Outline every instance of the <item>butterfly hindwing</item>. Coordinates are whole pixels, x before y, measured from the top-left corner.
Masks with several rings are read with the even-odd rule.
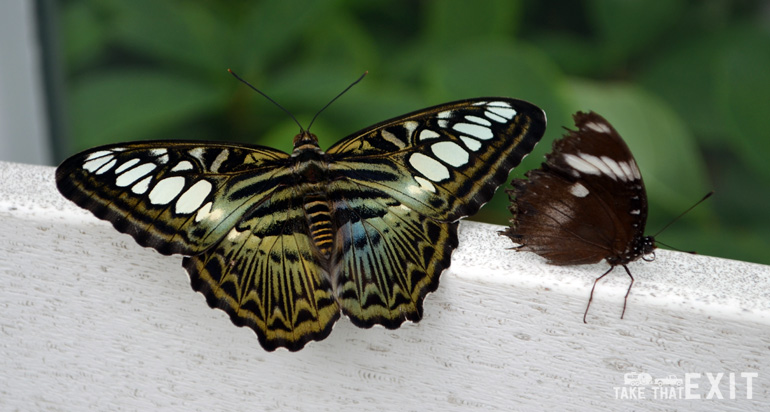
[[[329,334],[334,323],[340,317],[340,310],[333,292],[325,264],[315,250],[302,205],[296,203],[303,198],[288,187],[276,191],[264,202],[244,216],[214,248],[201,254],[185,258],[184,265],[190,275],[193,288],[203,293],[211,307],[221,309],[228,313],[235,324],[252,328],[256,333],[262,346],[269,351],[283,346],[293,351],[300,350],[309,340],[321,340]]]
[[[340,196],[334,207],[334,223],[338,229],[332,270],[337,274],[337,294],[344,312],[357,326],[366,327],[381,324],[391,329],[397,327],[406,320],[419,321],[422,316],[422,302],[425,295],[437,289],[439,274],[449,266],[452,251],[457,245],[457,222],[438,221],[420,214],[386,194],[367,187],[351,186],[350,182],[341,181],[335,183],[330,192],[355,190],[367,195],[357,200]]]

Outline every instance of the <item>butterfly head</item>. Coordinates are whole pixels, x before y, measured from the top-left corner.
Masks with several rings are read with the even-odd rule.
[[[317,148],[318,146],[318,140],[316,135],[306,130],[302,130],[302,131],[293,138],[294,151],[310,146]]]
[[[641,255],[642,259],[649,262],[655,260],[655,254],[654,250],[656,247],[655,240],[653,236],[646,236],[642,238],[641,247]]]

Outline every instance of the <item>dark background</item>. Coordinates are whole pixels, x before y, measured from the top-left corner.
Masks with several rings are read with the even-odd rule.
[[[444,0],[426,1],[395,1],[315,0],[247,1],[63,0],[55,3],[54,27],[63,78],[63,122],[56,137],[57,161],[86,148],[113,142],[147,139],[196,139],[250,142],[289,151],[298,128],[285,113],[234,79],[225,69],[232,69],[292,112],[305,126],[323,105],[366,70],[370,75],[321,115],[313,127],[324,149],[341,138],[374,123],[421,108],[457,99],[484,96],[509,96],[531,101],[547,111],[549,126],[543,141],[511,177],[521,177],[525,171],[537,167],[577,110],[594,110],[608,119],[628,142],[639,164],[648,189],[650,210],[647,233],[654,233],[713,188],[717,194],[657,238],[677,248],[741,260],[770,263],[770,184],[770,138],[770,6],[761,1],[637,1],[633,0],[491,1]],[[506,225],[508,200],[501,189],[492,202],[471,219]]]

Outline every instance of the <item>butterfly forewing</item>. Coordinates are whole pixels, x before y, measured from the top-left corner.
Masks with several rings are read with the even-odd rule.
[[[83,152],[68,159],[57,168],[56,177],[58,189],[64,196],[103,219],[112,222],[116,229],[134,237],[140,245],[152,247],[165,254],[177,253],[188,254],[198,253],[216,244],[247,211],[269,196],[276,185],[285,184],[290,174],[283,168],[289,156],[282,152],[264,147],[216,143],[163,141],[165,142],[139,142],[106,146]]]
[[[507,178],[509,172],[533,149],[545,130],[545,115],[539,108],[526,102],[503,98],[486,98],[461,101],[423,110],[381,123],[337,143],[326,152],[336,161],[330,165],[332,170],[361,185],[385,192],[412,209],[436,219],[451,221],[476,213],[480,207],[490,199],[494,192]]]
[[[420,320],[424,296],[437,288],[440,273],[450,265],[451,252],[457,247],[457,219],[477,212],[525,155],[533,149],[545,130],[545,114],[533,104],[506,98],[487,98],[461,101],[426,109],[375,125],[344,139],[324,153],[311,133],[303,132],[295,138],[295,148],[291,155],[264,147],[231,144],[178,142],[142,142],[100,147],[69,158],[57,170],[57,184],[63,195],[135,238],[141,244],[164,252],[188,255],[184,260],[194,289],[205,295],[210,306],[226,310],[235,324],[254,328],[264,349],[283,347],[299,351],[308,341],[326,338],[342,310],[357,326],[368,327],[378,324],[394,329],[406,320]]]

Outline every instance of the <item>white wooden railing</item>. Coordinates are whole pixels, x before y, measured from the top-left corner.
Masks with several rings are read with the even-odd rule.
[[[548,266],[537,255],[507,250],[510,241],[495,234],[500,227],[466,221],[460,227],[460,244],[438,290],[426,298],[424,320],[392,331],[383,328],[359,329],[343,318],[328,338],[296,353],[263,351],[250,330],[234,327],[223,312],[209,309],[201,295],[192,291],[179,257],[165,257],[146,249],[58,195],[53,182],[53,168],[0,162],[0,411],[183,410],[421,411],[426,410],[767,410],[770,392],[770,266],[659,250],[655,262],[630,264],[636,280],[624,321],[619,318],[628,279],[621,269],[598,285],[587,325],[581,321],[592,281],[607,268],[605,264],[571,267]],[[672,377],[683,380],[683,386],[657,386],[648,380]],[[689,396],[701,399],[660,399],[662,395]]]

